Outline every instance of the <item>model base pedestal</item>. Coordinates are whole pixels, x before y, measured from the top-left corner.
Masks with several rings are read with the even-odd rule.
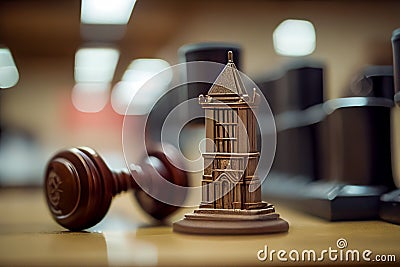
[[[289,224],[284,220],[280,218],[279,214],[275,213],[274,207],[271,204],[269,207],[262,209],[245,210],[227,209],[209,209],[201,208],[194,211],[194,213],[186,214],[185,218],[173,224],[173,231],[188,234],[230,235],[261,234],[269,234],[274,233],[287,232],[289,228]]]

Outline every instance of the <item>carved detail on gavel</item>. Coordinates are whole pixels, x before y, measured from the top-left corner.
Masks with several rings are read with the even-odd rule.
[[[61,225],[70,230],[77,231],[89,228],[101,221],[109,209],[113,196],[132,188],[136,199],[146,213],[161,221],[180,207],[164,203],[150,196],[147,192],[162,190],[162,179],[182,187],[188,187],[188,181],[186,172],[177,167],[181,164],[178,152],[172,148],[168,149],[168,157],[160,148],[147,152],[148,156],[143,159],[140,165],[130,165],[131,172],[127,169],[119,171],[111,171],[102,158],[92,149],[86,147],[72,148],[58,153],[48,162],[45,178],[45,193],[48,206],[54,219]],[[173,198],[173,203],[183,203],[186,197],[184,189],[178,194],[171,192],[163,192]],[[136,181],[140,181],[140,187]],[[141,188],[146,188],[146,192]]]

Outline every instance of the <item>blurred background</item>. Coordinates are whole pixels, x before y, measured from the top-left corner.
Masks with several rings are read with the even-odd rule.
[[[251,77],[259,78],[280,68],[292,60],[288,57],[277,54],[274,49],[272,35],[277,26],[286,19],[306,19],[314,25],[316,36],[315,52],[304,58],[324,62],[324,101],[347,95],[353,79],[367,65],[392,65],[392,50],[390,39],[393,30],[400,26],[400,1],[291,1],[255,0],[238,1],[210,0],[136,0],[130,17],[121,22],[94,22],[81,17],[81,0],[0,0],[0,47],[7,47],[11,53],[19,74],[18,82],[9,88],[0,90],[0,186],[17,185],[37,185],[42,183],[42,176],[46,162],[55,151],[70,146],[89,146],[99,150],[113,167],[123,167],[122,141],[123,103],[124,97],[116,93],[124,86],[120,81],[129,80],[126,69],[136,69],[133,60],[147,58],[158,58],[171,65],[179,63],[178,49],[185,44],[204,42],[232,42],[240,45],[242,50],[241,60],[242,71]],[[85,48],[108,49],[105,56],[111,61],[109,70],[95,69],[103,76],[86,79],[78,71],[82,69],[90,73],[90,66],[84,64]],[[400,109],[393,109],[393,124],[399,127]],[[393,154],[400,154],[400,142],[393,139]],[[96,99],[90,94],[94,89],[104,93]],[[138,129],[143,122],[138,114]],[[133,130],[131,138],[136,138]]]

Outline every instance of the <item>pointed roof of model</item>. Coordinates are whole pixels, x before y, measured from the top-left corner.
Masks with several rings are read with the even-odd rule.
[[[208,92],[208,95],[212,97],[236,97],[240,98],[241,96],[248,95],[242,81],[240,74],[233,61],[233,55],[232,51],[228,51],[228,62]]]

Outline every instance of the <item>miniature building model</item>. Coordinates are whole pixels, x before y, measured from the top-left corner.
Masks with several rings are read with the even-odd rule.
[[[255,91],[251,100],[250,100],[235,65],[232,60],[232,53],[229,53],[227,66],[210,89],[207,97],[200,96],[199,101],[206,113],[206,138],[213,140],[215,145],[208,145],[203,155],[204,159],[203,192],[201,208],[232,209],[250,209],[267,207],[266,203],[261,202],[261,195],[260,182],[255,172],[258,163],[259,155],[257,148],[256,128],[257,122],[252,109],[256,108],[259,96]],[[250,183],[257,188],[253,193],[250,189]]]
[[[207,96],[199,95],[199,104],[205,109],[206,117],[206,138],[214,142],[206,142],[206,151],[203,155],[204,159],[204,170],[202,182],[202,201],[199,208],[191,214],[186,214],[184,219],[173,224],[174,231],[193,234],[249,234],[283,232],[288,231],[288,223],[280,218],[275,212],[274,205],[261,201],[261,191],[260,182],[256,172],[259,161],[259,153],[257,149],[257,138],[256,134],[257,120],[254,114],[260,97],[254,89],[252,96],[248,95],[239,73],[232,59],[232,52],[229,52],[227,64],[210,89]]]

